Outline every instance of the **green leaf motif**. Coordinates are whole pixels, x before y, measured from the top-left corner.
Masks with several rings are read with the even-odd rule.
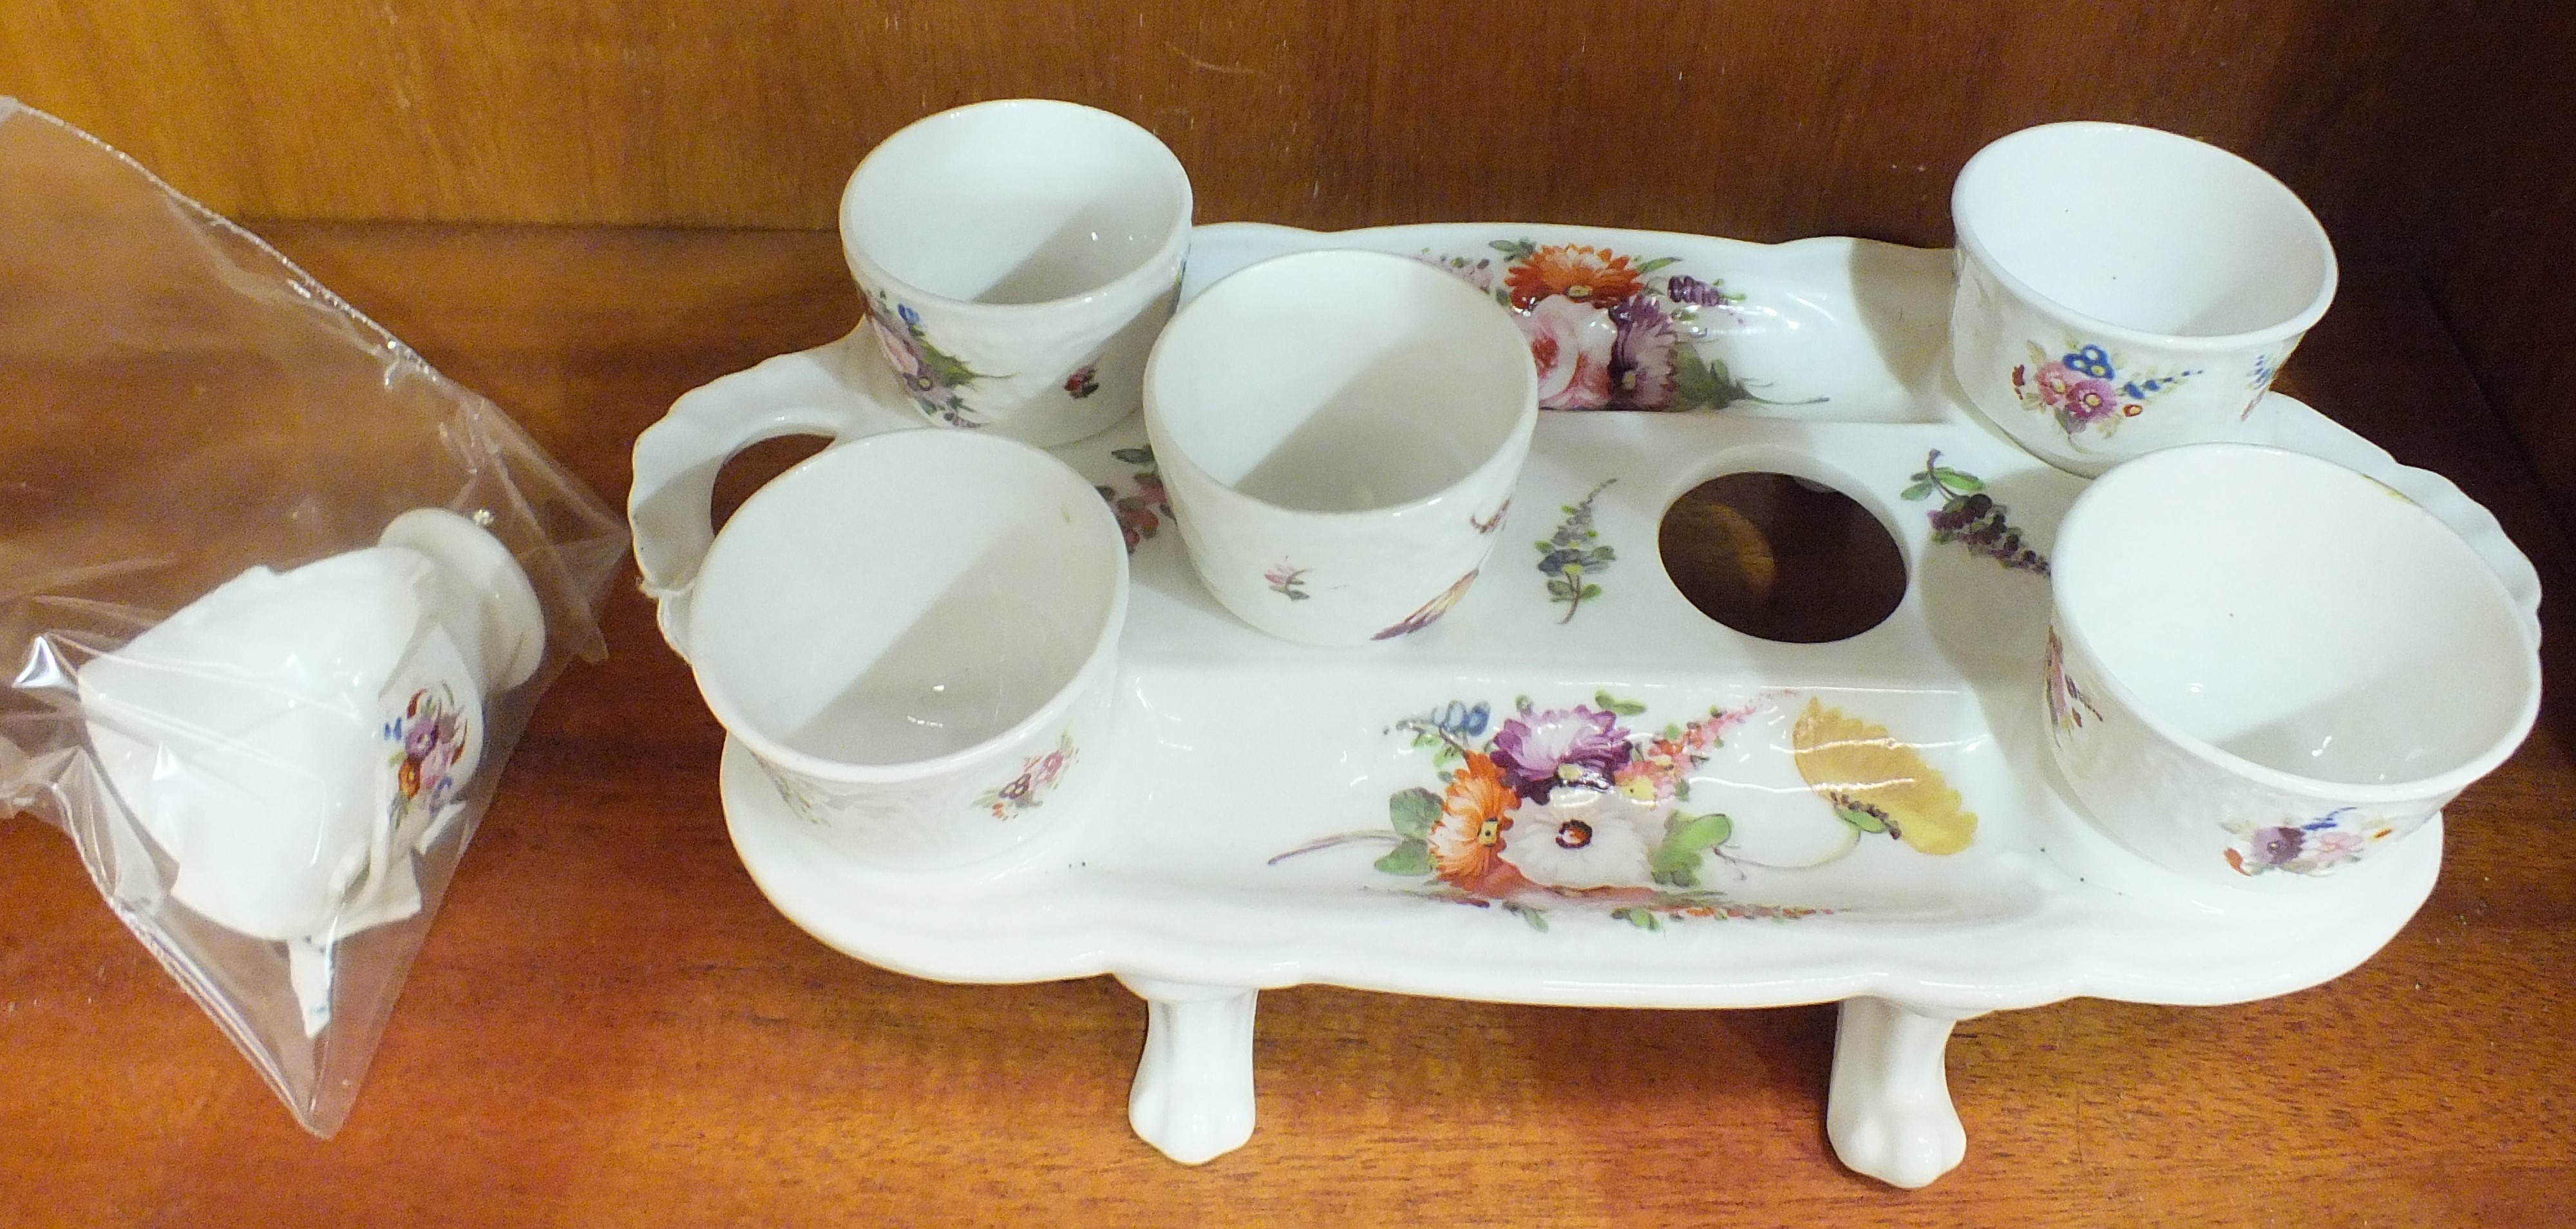
[[[1678,262],[1679,258],[1675,257],[1660,257],[1643,261],[1636,266],[1638,273],[1645,274],[1657,271]]]
[[[1833,809],[1836,818],[1866,834],[1879,834],[1887,832],[1887,826],[1882,818],[1869,810],[1856,806],[1838,805]]]
[[[1938,488],[1934,482],[1926,480],[1917,482],[1904,490],[1901,495],[1902,500],[1917,501],[1927,498]]]
[[[1646,710],[1646,706],[1639,702],[1624,700],[1614,697],[1605,690],[1598,690],[1593,698],[1595,707],[1623,716],[1634,716],[1643,714]]]
[[[1667,886],[1689,888],[1698,887],[1698,868],[1705,853],[1728,840],[1732,832],[1732,819],[1721,812],[1693,817],[1677,813],[1668,819],[1664,841],[1651,856],[1649,865],[1653,882]]]
[[[1534,930],[1543,933],[1550,929],[1543,910],[1515,902],[1506,901],[1502,906],[1506,911],[1519,917]]]
[[[1524,260],[1536,255],[1538,248],[1534,243],[1526,239],[1518,240],[1492,240],[1488,246],[1514,260]]]
[[[1390,798],[1389,807],[1392,826],[1398,834],[1414,841],[1426,840],[1442,810],[1441,799],[1426,788],[1416,787],[1395,793]]]
[[[1409,876],[1427,875],[1433,870],[1426,840],[1417,837],[1405,840],[1394,849],[1376,860],[1374,865],[1377,870],[1391,874]]]
[[[1664,928],[1660,917],[1651,909],[1634,907],[1623,907],[1612,911],[1611,916],[1644,930],[1659,931]]]

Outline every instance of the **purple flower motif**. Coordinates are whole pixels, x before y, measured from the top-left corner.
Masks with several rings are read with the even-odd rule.
[[[2291,827],[2269,827],[2257,831],[2252,838],[2252,860],[2261,865],[2279,866],[2291,862],[2299,856],[2304,838],[2301,830]]]
[[[2072,382],[2065,395],[2065,402],[2060,411],[2075,427],[2086,426],[2110,417],[2118,411],[2120,392],[2108,383],[2097,379],[2083,379]]]
[[[1705,281],[1686,275],[1675,275],[1669,278],[1664,288],[1664,294],[1675,302],[1698,307],[1722,306],[1728,301],[1724,293]]]
[[[1648,295],[1635,295],[1607,309],[1616,330],[1609,365],[1610,403],[1615,409],[1664,410],[1673,399],[1676,337],[1670,316]]]
[[[1507,720],[1494,737],[1490,757],[1514,792],[1534,802],[1544,802],[1558,785],[1569,785],[1605,791],[1613,789],[1613,775],[1631,757],[1630,732],[1616,727],[1614,714],[1579,705],[1569,710],[1548,710]]]
[[[438,743],[438,732],[436,720],[423,717],[415,717],[403,734],[403,750],[406,758],[418,759],[426,756]]]

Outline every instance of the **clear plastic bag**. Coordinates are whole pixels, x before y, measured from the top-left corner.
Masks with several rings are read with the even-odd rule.
[[[412,958],[535,701],[571,656],[604,654],[597,613],[627,548],[623,522],[485,399],[455,384],[263,243],[62,121],[0,98],[0,663],[0,815],[29,811],[67,831],[108,904],[238,1045],[308,1130],[327,1137],[344,1121]]]

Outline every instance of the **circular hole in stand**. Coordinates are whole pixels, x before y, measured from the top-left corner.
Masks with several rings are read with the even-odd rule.
[[[1667,509],[1659,524],[1658,547],[1664,567],[1677,588],[1701,612],[1732,629],[1767,641],[1815,644],[1849,638],[1880,624],[1902,600],[1908,580],[1902,552],[1884,525],[1868,509],[1838,490],[1787,474],[1757,471],[1725,475],[1693,487]]]

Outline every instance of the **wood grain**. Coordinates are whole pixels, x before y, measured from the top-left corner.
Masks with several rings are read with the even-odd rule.
[[[1833,1022],[1829,1009],[1697,1013],[1527,1008],[1303,988],[1264,994],[1256,1046],[1260,1126],[1250,1146],[1198,1170],[1171,1165],[1128,1133],[1124,1095],[1142,1038],[1142,1006],[1110,981],[962,988],[909,980],[834,955],[771,910],[732,856],[713,787],[720,734],[630,586],[609,605],[610,661],[570,671],[541,705],[416,965],[347,1129],[313,1142],[101,904],[64,839],[22,818],[0,828],[0,1224],[171,1225],[1300,1224],[2544,1225],[2576,1222],[2576,851],[2564,800],[2576,793],[2569,708],[2556,699],[2530,744],[2451,809],[2446,869],[2433,898],[2388,950],[2329,986],[2260,1003],[2197,1010],[2081,1000],[1963,1023],[1950,1050],[1950,1080],[1971,1140],[1967,1164],[1925,1192],[1897,1193],[1839,1168],[1820,1127]],[[450,373],[495,397],[587,482],[615,499],[633,437],[680,392],[721,372],[832,337],[856,316],[830,235],[297,225],[267,228],[283,248]],[[2568,548],[2411,279],[2359,277],[2289,371],[2292,388],[2496,508],[2553,585],[2567,578]],[[2554,646],[2572,630],[2555,607],[2544,613]],[[2554,651],[2549,687],[2576,680]]]
[[[2485,394],[2527,452],[2563,518],[2576,508],[2576,433],[2567,429],[2570,406],[2576,406],[2576,297],[2567,292],[2567,270],[2576,266],[2576,146],[2568,138],[2576,119],[2576,8],[2543,1],[2510,5],[2512,35],[2499,50],[2491,71],[2493,101],[2481,111],[2439,176],[2445,194],[2427,264],[2428,279],[2444,324],[2455,333]]]
[[[0,84],[121,146],[225,214],[258,218],[829,228],[841,182],[862,152],[912,118],[979,98],[1048,94],[1117,110],[1162,134],[1197,178],[1202,218],[1343,227],[1367,221],[1558,220],[1773,239],[1847,233],[1924,244],[1944,242],[1949,180],[1971,151],[2008,130],[2056,118],[2102,118],[2165,126],[2247,153],[2309,196],[2349,252],[2409,247],[2429,198],[2420,165],[2448,150],[2445,124],[2477,99],[2464,81],[2496,39],[2483,7],[2433,0],[2295,0],[2259,5],[2169,0],[2009,0],[1966,6],[1923,0],[1741,0],[1503,10],[1466,0],[1092,3],[1087,0],[862,0],[852,3],[517,0],[24,0],[0,9]],[[2116,192],[2122,167],[2079,167],[2071,177]]]

